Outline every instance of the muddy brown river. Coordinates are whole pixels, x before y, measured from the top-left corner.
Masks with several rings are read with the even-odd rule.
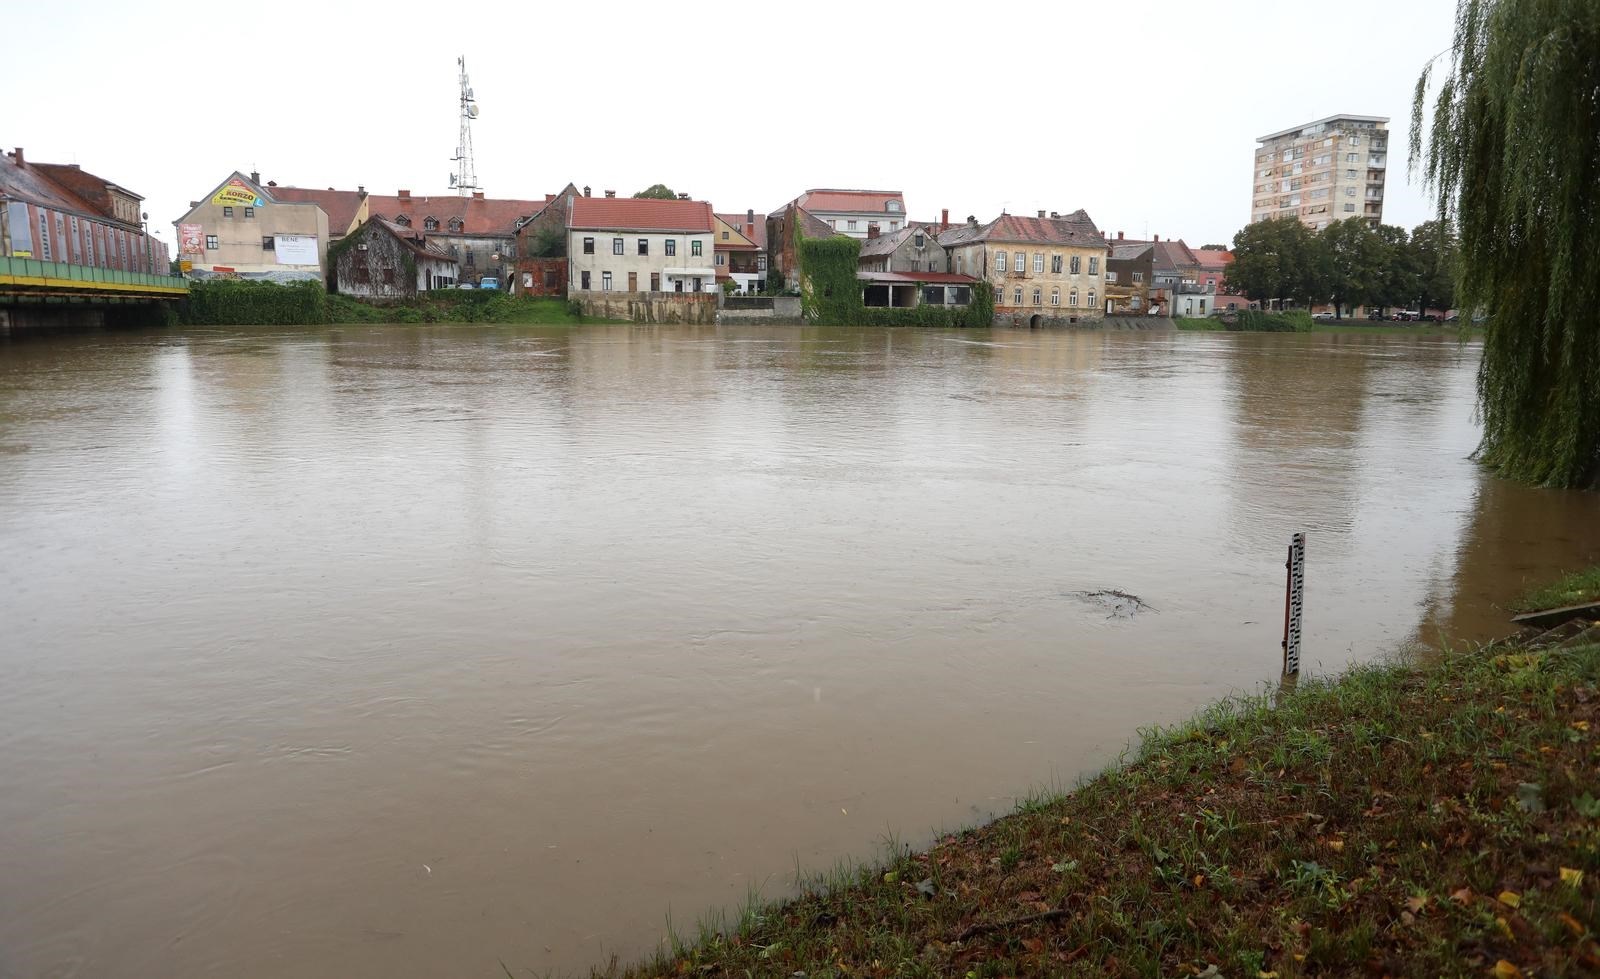
[[[1018,793],[1071,780],[1114,759],[1145,724],[1178,721],[1212,699],[1272,681],[1279,667],[1285,545],[1295,530],[1308,533],[1306,668],[1327,672],[1447,634],[1481,639],[1506,630],[1493,604],[1560,569],[1600,559],[1600,497],[1525,489],[1485,477],[1470,460],[1476,345],[1406,336],[586,327],[382,327],[196,330],[0,340],[0,977],[487,977],[570,971],[652,950],[666,929],[760,891],[783,895],[798,865],[811,871],[1008,810]],[[1109,588],[1140,596],[1142,611],[1085,596]]]

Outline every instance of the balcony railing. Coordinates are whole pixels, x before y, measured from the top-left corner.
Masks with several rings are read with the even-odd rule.
[[[0,284],[93,292],[145,292],[174,294],[188,291],[189,281],[179,277],[13,257],[0,257]]]

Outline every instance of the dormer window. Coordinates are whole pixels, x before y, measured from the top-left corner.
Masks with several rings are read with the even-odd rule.
[[[404,227],[410,227],[411,221],[407,215],[401,214],[396,217],[395,222],[397,224]]]
[[[463,227],[463,222],[458,218],[452,218],[449,222],[449,230],[452,232],[460,232]]]
[[[897,200],[889,200],[886,204],[886,211],[891,212],[899,212],[903,211],[903,206],[901,202]]]
[[[435,231],[438,227],[438,221],[430,216],[425,218],[424,223],[424,231]]]

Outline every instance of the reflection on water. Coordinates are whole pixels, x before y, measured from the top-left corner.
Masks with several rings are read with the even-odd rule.
[[[452,326],[194,331],[13,341],[0,354],[0,827],[0,975],[194,976],[218,973],[373,976],[500,975],[500,966],[562,971],[651,947],[670,907],[679,923],[760,885],[777,895],[791,869],[869,853],[887,830],[911,839],[1009,807],[1013,793],[1105,764],[1144,723],[1178,720],[1206,701],[1277,677],[1284,546],[1297,529],[1309,533],[1305,666],[1322,670],[1390,651],[1431,630],[1483,638],[1505,627],[1487,607],[1555,568],[1600,558],[1600,514],[1592,497],[1545,493],[1485,479],[1469,460],[1475,347],[1422,338],[605,327],[560,331]],[[1148,607],[1118,615],[1080,596],[1113,589]]]

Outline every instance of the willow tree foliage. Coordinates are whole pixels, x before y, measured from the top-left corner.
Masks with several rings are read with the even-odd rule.
[[[1485,430],[1479,457],[1505,475],[1555,486],[1595,486],[1600,475],[1600,0],[1459,0],[1449,69],[1434,103],[1425,153],[1421,134],[1429,70],[1419,78],[1414,98],[1410,158],[1437,195],[1441,219],[1452,220],[1459,232],[1458,305],[1488,316],[1476,393]]]

